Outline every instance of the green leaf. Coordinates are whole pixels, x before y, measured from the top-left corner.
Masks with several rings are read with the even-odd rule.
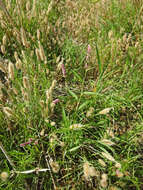
[[[77,100],[78,100],[78,97],[75,93],[68,89],[69,94]]]
[[[96,51],[98,63],[99,71],[100,76],[102,73],[102,67],[99,53],[97,44],[96,47]]]
[[[81,147],[81,145],[79,146],[77,146],[69,150],[69,152],[71,152],[75,151]]]
[[[83,108],[87,105],[88,105],[90,101],[88,101],[84,102],[84,103],[80,105],[78,110],[84,109]]]
[[[88,95],[96,95],[98,93],[94,92],[83,92],[83,94]]]
[[[68,119],[66,115],[64,107],[62,107],[62,114],[64,123],[67,124],[68,123]]]

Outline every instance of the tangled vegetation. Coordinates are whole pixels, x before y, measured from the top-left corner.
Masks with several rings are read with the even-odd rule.
[[[143,4],[141,0],[44,0],[0,0],[0,159],[0,189],[15,190],[45,190],[49,189],[102,190],[139,190],[143,189],[143,86]]]

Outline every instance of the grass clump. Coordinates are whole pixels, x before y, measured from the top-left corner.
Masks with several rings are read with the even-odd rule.
[[[138,2],[141,6],[137,6],[134,1],[128,0],[124,1],[80,1],[35,1],[14,1],[6,0],[0,2],[0,125],[0,173],[0,189],[110,189],[143,189],[142,178],[143,171],[142,164],[142,146],[143,140],[142,136],[143,94],[142,86],[143,82],[142,47],[142,17],[142,2]]]

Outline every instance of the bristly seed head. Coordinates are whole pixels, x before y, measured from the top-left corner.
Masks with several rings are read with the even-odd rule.
[[[40,52],[39,54],[39,49],[37,47],[35,50],[36,56],[38,61],[41,61]]]
[[[46,90],[46,104],[48,104],[52,96],[51,92],[48,88],[48,90]]]
[[[7,172],[2,172],[0,175],[0,177],[2,181],[6,181],[7,180],[9,176]]]
[[[3,45],[1,45],[1,52],[4,54],[6,54],[5,46]]]
[[[7,107],[3,107],[3,112],[9,117],[11,117],[13,114],[13,112],[11,108]]]
[[[87,118],[92,116],[93,112],[94,112],[94,108],[92,107],[90,107],[86,114],[86,116]]]
[[[55,161],[54,162],[51,158],[49,161],[49,162],[52,169],[54,173],[58,173],[60,169],[60,168],[59,164]]]
[[[52,83],[51,87],[53,90],[56,85],[57,81],[55,80],[53,80]]]
[[[83,165],[83,170],[84,176],[87,181],[91,178],[89,177],[93,177],[97,175],[95,168],[92,166],[91,167],[88,161],[86,161]]]
[[[40,41],[38,41],[39,47],[39,53],[41,61],[46,61],[47,60],[45,55],[43,46],[41,45]]]
[[[113,108],[112,107],[110,108],[106,108],[99,112],[99,114],[104,115],[108,114]]]
[[[53,120],[50,124],[51,126],[55,126],[56,124]]]
[[[26,34],[24,28],[21,27],[20,31],[21,33],[21,38],[23,46],[27,47],[28,49],[29,45],[26,38]]]
[[[44,136],[45,130],[46,129],[42,129],[40,133],[40,136]]]
[[[115,167],[119,169],[122,167],[120,163],[118,162],[116,162]]]
[[[14,80],[14,65],[10,62],[9,61],[8,70],[8,74],[10,79],[13,80]]]
[[[26,6],[26,11],[30,11],[30,1],[27,1]]]
[[[106,145],[111,146],[115,145],[115,143],[110,140],[106,139],[102,139],[100,142]]]
[[[106,167],[106,163],[101,159],[98,160],[98,161],[101,166]]]
[[[105,158],[109,160],[109,161],[116,162],[114,158],[108,153],[102,152],[102,154]]]
[[[15,67],[16,65],[16,69],[21,69],[22,67],[22,62],[18,57]]]
[[[106,188],[108,185],[108,181],[107,183],[108,178],[107,174],[103,173],[101,177],[101,179],[100,183],[101,187]]]
[[[7,37],[8,36],[4,35],[2,41],[3,45],[6,46],[7,41]]]
[[[37,29],[37,39],[40,40],[40,31],[41,30]]]
[[[14,57],[17,62],[18,60],[18,54],[15,50],[14,55]]]
[[[30,86],[28,77],[24,76],[23,79],[23,84],[24,88],[29,89],[30,89]]]
[[[39,102],[41,107],[44,108],[45,104],[44,100],[40,100],[40,102]]]
[[[70,129],[77,130],[82,128],[84,126],[81,124],[72,124],[71,126],[70,124]]]
[[[0,62],[0,70],[5,73],[7,72],[7,70],[4,65],[4,64]]]
[[[55,105],[56,104],[52,102],[50,105],[51,111],[51,113],[53,113]]]

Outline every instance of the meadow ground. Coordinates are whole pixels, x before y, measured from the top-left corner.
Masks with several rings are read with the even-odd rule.
[[[0,190],[58,190],[88,190],[143,190],[143,185],[143,4],[141,0],[52,0],[4,0],[0,0]]]

